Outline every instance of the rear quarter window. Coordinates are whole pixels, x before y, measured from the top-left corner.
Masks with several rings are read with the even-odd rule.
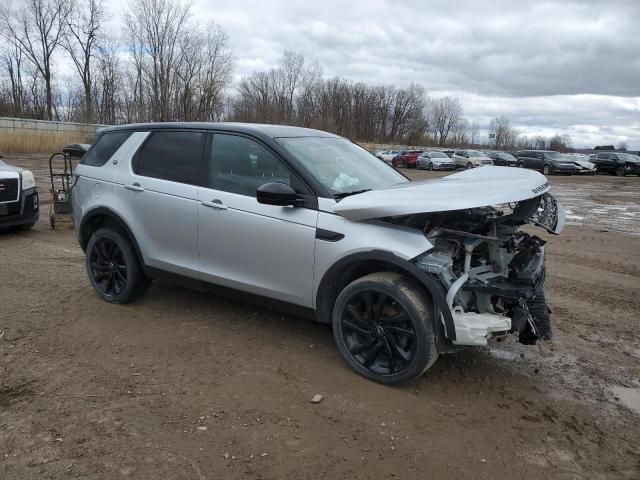
[[[201,184],[202,156],[205,133],[194,131],[159,131],[153,133],[141,149],[134,169],[135,173],[139,175],[186,184],[197,185]]]
[[[98,167],[103,166],[123,144],[133,132],[129,131],[123,131],[119,132],[111,132],[105,133],[99,136],[94,144],[80,162],[83,165]]]

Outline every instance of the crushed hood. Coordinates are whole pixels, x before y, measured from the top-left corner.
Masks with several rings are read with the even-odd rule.
[[[433,212],[439,212],[496,205],[521,201],[538,196],[549,191],[550,187],[546,177],[535,171],[510,167],[486,166],[480,168],[469,170],[432,180],[402,183],[388,188],[370,191],[344,198],[332,207],[334,212],[350,220],[358,220]]]

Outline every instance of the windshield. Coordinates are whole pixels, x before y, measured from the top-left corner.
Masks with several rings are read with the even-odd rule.
[[[571,160],[564,155],[563,155],[557,152],[545,152],[544,155],[547,158],[554,160],[563,160],[567,161]]]
[[[467,152],[470,158],[471,157],[483,157],[487,156],[483,153],[478,151],[471,150],[468,150]]]
[[[443,153],[439,152],[431,152],[430,155],[431,158],[446,158],[448,159],[449,157]]]
[[[294,138],[281,138],[275,139],[295,156],[300,163],[328,190],[334,194],[339,194],[371,189],[380,189],[408,181],[404,176],[387,164],[381,161],[356,144],[341,138],[311,137],[296,137]]]
[[[507,160],[515,160],[515,157],[510,154],[506,153],[497,153],[496,156],[497,158]]]

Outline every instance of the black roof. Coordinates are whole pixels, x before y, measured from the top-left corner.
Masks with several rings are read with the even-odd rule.
[[[253,134],[274,138],[307,137],[327,137],[340,138],[339,136],[320,130],[292,126],[249,123],[223,122],[157,122],[155,123],[149,123],[127,124],[103,128],[98,130],[98,133],[127,130],[145,130],[180,129],[215,130]]]

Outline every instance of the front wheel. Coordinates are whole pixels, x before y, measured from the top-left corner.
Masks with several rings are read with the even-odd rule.
[[[428,169],[431,171],[433,171],[433,164],[431,161],[428,166]]]
[[[379,272],[357,279],[344,288],[338,297],[333,310],[332,321],[334,336],[340,352],[351,368],[366,378],[387,385],[395,385],[416,379],[434,363],[438,356],[435,341],[432,304],[425,291],[412,280],[397,273]]]
[[[471,169],[473,168],[473,164],[470,162],[468,163],[467,163],[466,167],[467,169]]]
[[[542,173],[545,175],[550,175],[552,171],[551,166],[547,164],[546,163],[543,167]]]
[[[109,302],[119,304],[129,302],[143,292],[148,282],[143,272],[135,252],[131,244],[120,232],[110,228],[101,228],[92,235],[87,245],[85,265],[90,281],[96,292],[100,297]]]
[[[625,168],[622,166],[618,167],[617,167],[615,171],[615,175],[620,177],[624,177],[626,172],[625,173]]]

